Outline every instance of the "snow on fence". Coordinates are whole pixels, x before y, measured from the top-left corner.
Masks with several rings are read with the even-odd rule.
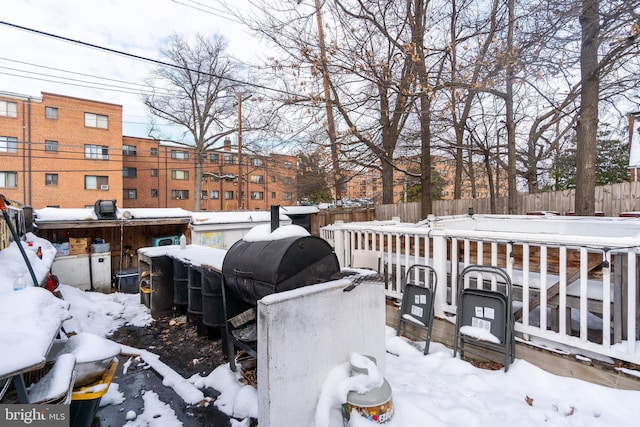
[[[457,286],[476,286],[480,283],[495,290],[501,286],[495,279],[466,277],[464,283],[458,285],[458,275],[464,267],[471,264],[492,265],[504,268],[514,285],[514,312],[516,316],[515,330],[519,340],[550,348],[582,353],[592,357],[613,358],[640,364],[640,316],[638,312],[640,268],[638,257],[640,250],[640,218],[487,215],[429,218],[416,224],[402,223],[398,220],[335,224],[321,228],[321,236],[331,241],[342,267],[357,267],[353,255],[355,250],[371,251],[379,257],[380,273],[386,277],[386,296],[399,299],[402,295],[402,279],[407,267],[413,264],[429,264],[436,270],[439,284],[435,298],[435,316],[455,322]]]

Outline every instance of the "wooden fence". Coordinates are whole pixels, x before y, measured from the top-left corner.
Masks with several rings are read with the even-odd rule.
[[[619,216],[622,212],[640,211],[640,182],[626,182],[622,183],[595,187],[595,201],[596,211],[603,212],[605,216]],[[531,194],[525,193],[518,195],[517,214],[523,214],[534,211],[555,211],[562,215],[575,210],[575,189],[555,192],[547,192]],[[492,212],[490,199],[440,200],[434,201],[432,205],[434,215],[443,216],[467,214],[472,207],[475,214],[508,214],[507,197],[496,198],[496,212]],[[398,217],[404,222],[414,223],[423,219],[420,210],[420,202],[412,203],[385,205],[376,206],[375,219],[380,220],[388,220],[394,217]]]
[[[322,210],[316,214],[311,215],[311,234],[318,236],[320,228],[334,223],[340,220],[346,223],[353,222],[364,222],[376,220],[376,209],[372,208],[364,208],[360,209],[338,209]]]

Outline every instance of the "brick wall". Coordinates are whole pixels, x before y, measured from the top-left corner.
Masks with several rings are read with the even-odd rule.
[[[0,136],[17,138],[17,150],[0,149],[0,172],[17,172],[17,186],[3,186],[2,191],[7,197],[38,209],[48,206],[57,206],[65,208],[91,206],[99,199],[111,199],[122,200],[122,106],[113,104],[46,93],[39,98],[0,96],[0,100],[17,105],[17,117],[0,116]],[[85,151],[87,145],[96,146],[94,158],[86,158]],[[91,123],[95,126],[85,125],[85,116],[88,112]],[[87,188],[87,178],[92,188]],[[95,180],[90,177],[105,177]]]
[[[229,140],[221,149],[208,151],[203,158],[203,179],[200,196],[195,194],[195,149],[152,139],[124,137],[122,142],[126,146],[135,147],[135,155],[124,156],[123,168],[135,168],[136,178],[123,178],[123,189],[137,195],[136,199],[124,198],[123,207],[178,207],[188,210],[194,210],[194,197],[201,197],[199,209],[208,211],[253,210],[268,210],[270,206],[275,204],[284,206],[297,204],[296,181],[297,164],[295,156],[272,154],[267,156],[243,155],[242,169],[238,168],[237,151],[232,148]],[[238,201],[238,173],[242,173],[242,190],[244,197]]]
[[[219,149],[208,152],[203,158],[204,177],[201,194],[195,194],[195,149],[154,139],[122,136],[122,106],[113,104],[42,92],[42,98],[36,98],[0,93],[0,139],[0,177],[18,177],[13,183],[4,183],[0,190],[6,197],[37,209],[52,206],[75,208],[91,206],[99,199],[115,199],[118,207],[158,208],[177,207],[193,211],[195,198],[200,198],[201,210],[268,210],[271,205],[296,205],[296,186],[297,161],[295,156],[274,154],[258,156],[247,153],[243,155],[241,190],[243,198],[238,197],[238,169],[237,152],[229,140]],[[8,102],[16,114],[6,114]]]

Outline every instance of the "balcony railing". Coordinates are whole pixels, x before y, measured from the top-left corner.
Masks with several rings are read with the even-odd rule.
[[[465,266],[473,264],[498,266],[505,269],[514,287],[515,331],[519,340],[551,349],[580,353],[589,357],[594,354],[640,364],[640,350],[637,343],[640,339],[638,304],[639,288],[640,218],[550,217],[475,215],[432,219],[416,224],[403,224],[397,221],[334,224],[321,229],[321,235],[332,244],[343,268],[352,266],[352,254],[356,249],[376,252],[380,258],[381,272],[387,279],[387,297],[400,299],[402,295],[401,283],[407,267],[413,264],[429,264],[437,271],[439,285],[435,300],[435,316],[455,322],[458,274]],[[467,277],[461,286],[476,286],[481,282],[495,290],[502,286],[494,279],[478,277],[474,280]]]

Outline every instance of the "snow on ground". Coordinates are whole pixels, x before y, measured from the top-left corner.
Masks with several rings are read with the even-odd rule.
[[[386,378],[392,386],[395,415],[387,427],[458,426],[538,426],[543,424],[551,426],[635,426],[640,418],[640,392],[613,389],[574,379],[553,375],[518,358],[507,372],[483,370],[452,356],[452,350],[438,343],[431,343],[429,355],[424,356],[420,348],[395,335],[395,331],[387,327]],[[257,417],[257,392],[253,387],[240,383],[238,375],[230,370],[228,364],[220,366],[206,376],[195,375],[186,380],[168,367],[155,355],[145,350],[136,350],[143,360],[167,379],[165,385],[173,387],[186,403],[193,402],[200,398],[199,390],[209,385],[222,393],[214,403],[222,411],[237,418],[232,425],[241,427],[249,425],[247,417]],[[77,294],[67,287],[63,287],[64,294],[74,295],[70,311],[85,331],[112,331],[127,323],[142,325],[151,320],[147,308],[139,303],[136,295],[114,293],[110,295],[81,292]],[[145,411],[129,422],[126,426],[153,426],[154,418],[150,414],[159,414],[165,425],[172,425],[174,414],[168,402],[160,402],[155,395],[148,392],[144,395]],[[320,400],[318,411],[328,413],[329,427],[341,427],[342,423],[339,401]],[[124,397],[118,394],[117,384],[113,384],[101,403],[122,404]],[[352,418],[351,427],[365,427],[375,425],[362,418]],[[129,353],[137,349],[126,348]]]
[[[453,426],[536,426],[544,424],[551,426],[635,426],[640,418],[640,392],[612,389],[578,380],[550,374],[518,358],[507,372],[482,370],[452,356],[452,350],[438,343],[431,343],[429,355],[424,356],[420,348],[397,336],[391,328],[387,328],[386,378],[393,389],[394,418],[385,426],[392,427]],[[195,375],[185,380],[150,351],[124,347],[123,352],[134,354],[164,377],[164,386],[173,388],[186,403],[193,404],[203,399],[202,389],[208,385],[222,393],[213,404],[236,419],[232,421],[232,426],[249,426],[249,417],[257,417],[257,392],[253,387],[240,383],[237,375],[230,370],[228,364],[220,366],[206,376]],[[124,324],[144,326],[152,321],[148,308],[140,304],[138,295],[115,293],[109,295],[92,292],[84,292],[61,284],[60,289],[68,305],[72,319],[65,322],[65,329],[107,337]],[[181,425],[169,402],[161,402],[153,391],[143,393],[144,411],[125,415],[128,427]],[[317,408],[317,427],[341,427],[342,423],[339,399],[321,398]],[[325,389],[329,397],[343,395],[348,373],[344,366],[337,366],[327,377]],[[101,405],[122,405],[127,401],[116,383],[112,383],[110,389],[102,398]],[[360,417],[352,417],[351,427],[363,427],[376,425]],[[20,307],[4,307],[8,310],[20,311]]]

